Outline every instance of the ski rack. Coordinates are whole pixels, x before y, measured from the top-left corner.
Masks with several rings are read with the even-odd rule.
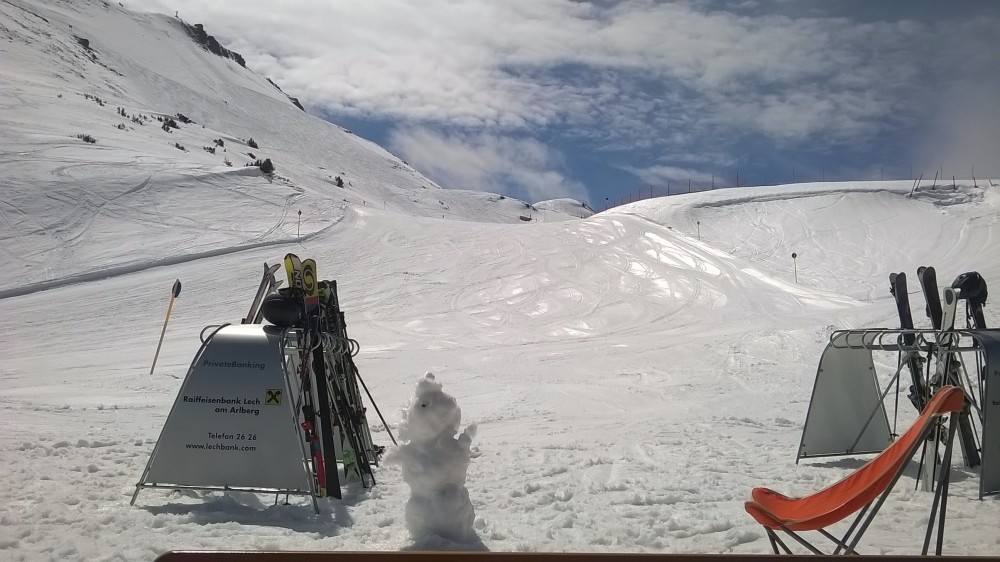
[[[980,497],[1000,493],[1000,329],[956,329],[952,330],[872,328],[834,331],[821,358],[796,462],[803,458],[879,452],[895,437],[889,426],[885,402],[894,387],[899,393],[899,378],[909,355],[916,354],[927,358],[924,379],[927,388],[937,388],[944,384],[955,384],[963,388],[969,404],[966,429],[971,428],[972,440],[962,445],[967,460],[981,456],[980,475]],[[875,369],[872,352],[898,352],[898,366],[883,388]],[[894,420],[898,415],[898,398]]]
[[[938,346],[937,339],[942,332],[931,329],[902,329],[872,328],[870,329],[838,330],[831,334],[829,344],[836,348],[859,348],[874,351],[888,351],[892,352],[903,351],[928,352],[936,350]],[[969,338],[982,330],[957,329],[947,332],[960,338]],[[976,351],[982,351],[980,347],[972,346],[968,347],[949,347],[948,353]],[[906,334],[914,336],[914,342],[908,345],[904,343]],[[927,336],[933,336],[935,340],[930,340]]]
[[[360,348],[359,343],[347,336],[345,317],[340,307],[336,281],[316,281],[314,260],[301,261],[295,254],[288,254],[284,259],[290,287],[279,292],[293,296],[302,312],[298,325],[286,328],[282,346],[286,374],[299,378],[300,385],[296,407],[307,446],[313,450],[312,459],[306,459],[314,476],[316,488],[321,496],[330,491],[335,498],[341,498],[340,476],[337,472],[338,463],[344,464],[344,479],[348,479],[351,468],[359,476],[365,488],[373,487],[375,481],[372,467],[377,466],[385,448],[374,445],[358,385],[360,381],[394,444],[395,440],[352,360]],[[258,324],[264,320],[263,304],[266,298],[276,292],[281,283],[274,275],[281,265],[269,266],[265,261],[260,284],[243,322]],[[345,458],[345,443],[350,451],[349,458]],[[308,275],[302,270],[304,266],[309,269]]]
[[[130,502],[133,506],[141,488],[217,491],[238,491],[277,495],[309,495],[315,513],[320,513],[318,497],[342,498],[342,484],[356,478],[366,490],[376,485],[373,467],[377,467],[386,448],[374,445],[359,387],[360,382],[392,441],[396,442],[353,361],[360,344],[347,336],[345,317],[339,306],[335,281],[323,281],[324,296],[292,326],[262,325],[265,301],[282,283],[273,276],[279,267],[264,264],[262,278],[248,311],[239,324],[206,325],[198,337],[202,340]],[[301,299],[301,288],[288,288],[296,294]]]
[[[372,465],[378,466],[385,448],[374,446],[356,382],[357,371],[349,372],[337,367],[344,362],[341,357],[346,351],[357,347],[346,347],[328,344],[336,338],[324,333],[313,343],[307,341],[306,331],[301,328],[286,328],[283,335],[281,352],[284,359],[285,372],[290,378],[309,376],[308,385],[300,382],[294,404],[300,426],[305,420],[303,406],[310,403],[318,405],[323,398],[317,390],[320,384],[324,385],[332,416],[328,421],[321,418],[316,428],[322,444],[325,435],[332,436],[333,451],[323,451],[326,460],[325,467],[331,459],[343,466],[343,482],[351,478],[351,459],[345,459],[344,443],[348,445],[355,455],[354,471],[360,478],[364,488],[371,488],[375,483]],[[319,490],[320,497],[328,494],[340,499],[340,474],[337,474],[337,483],[326,481],[324,488]],[[322,353],[325,376],[317,373],[310,360],[317,349]],[[319,464],[314,456],[308,459],[311,472],[318,477]]]

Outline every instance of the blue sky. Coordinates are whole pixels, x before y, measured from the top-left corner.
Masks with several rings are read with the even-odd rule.
[[[558,197],[580,198],[598,209],[641,192],[659,194],[711,186],[751,185],[811,180],[909,178],[911,173],[1000,178],[1000,3],[989,0],[906,1],[820,0],[636,2],[385,0],[373,1],[131,0],[130,8],[179,14],[188,22],[205,24],[207,30],[245,58],[249,67],[271,78],[312,112],[385,146],[443,187],[499,192],[533,202]]]

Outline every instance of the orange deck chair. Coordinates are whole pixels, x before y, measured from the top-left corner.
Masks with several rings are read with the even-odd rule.
[[[942,416],[951,413],[942,467],[934,497],[922,554],[927,554],[937,512],[940,506],[940,517],[937,535],[936,554],[940,556],[943,538],[951,458],[958,413],[964,405],[964,393],[960,387],[944,386],[935,394],[913,426],[875,458],[845,478],[816,493],[798,498],[790,498],[767,488],[758,487],[752,490],[752,500],[745,502],[745,510],[765,528],[775,554],[780,554],[778,545],[788,554],[792,553],[775,531],[782,530],[815,554],[825,554],[796,533],[800,531],[817,531],[838,545],[832,554],[857,554],[855,547],[913,456],[938,425]],[[826,531],[827,527],[846,518],[861,509],[841,540]]]

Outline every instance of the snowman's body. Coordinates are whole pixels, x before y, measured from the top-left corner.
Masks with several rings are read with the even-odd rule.
[[[411,496],[406,506],[405,518],[408,530],[415,537],[423,537],[432,534],[458,541],[468,540],[475,536],[473,528],[475,513],[465,483],[471,456],[471,444],[476,426],[469,426],[456,438],[461,421],[461,411],[453,397],[444,393],[432,374],[428,373],[418,384],[414,400],[405,412],[405,420],[400,429],[400,436],[405,442],[390,454],[387,460],[401,464],[404,481],[411,487]]]

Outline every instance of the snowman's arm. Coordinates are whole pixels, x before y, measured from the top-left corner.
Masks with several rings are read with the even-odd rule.
[[[458,439],[464,444],[470,445],[477,432],[477,425],[473,423],[466,427]]]

